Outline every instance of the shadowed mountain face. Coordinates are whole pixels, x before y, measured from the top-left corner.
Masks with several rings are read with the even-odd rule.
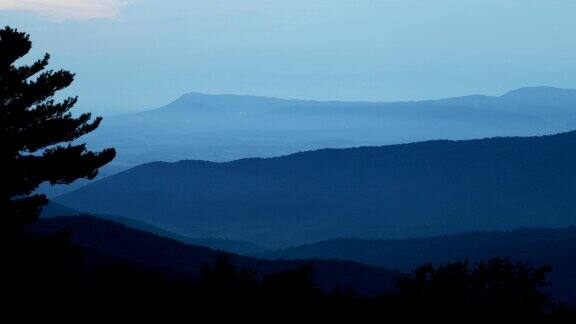
[[[576,224],[576,149],[576,131],[552,136],[519,138],[499,138],[464,141],[435,141],[393,146],[311,151],[277,158],[240,160],[226,163],[183,161],[176,163],[148,163],[104,179],[60,197],[55,201],[79,210],[100,214],[122,215],[156,225],[176,233],[193,237],[216,237],[245,240],[271,247],[279,247],[339,237],[386,237],[395,238],[424,236],[470,230],[509,229],[526,226],[543,228]]]
[[[237,240],[232,240],[217,238],[193,238],[176,234],[171,232],[135,219],[120,216],[106,215],[88,215],[91,217],[95,217],[125,225],[131,228],[155,234],[167,238],[173,239],[188,244],[203,246],[213,249],[218,250],[245,255],[252,255],[267,252],[266,248],[247,241]],[[50,218],[68,216],[87,216],[86,214],[59,204],[50,201],[42,210],[42,218]]]
[[[63,230],[71,232],[70,242],[89,252],[157,269],[166,269],[195,278],[199,276],[201,268],[223,258],[226,253],[195,245],[191,245],[143,231],[138,230],[107,220],[86,216],[74,216],[43,219],[28,229],[29,232],[45,236],[52,235]],[[314,279],[319,286],[329,291],[339,286],[344,289],[352,288],[366,295],[371,295],[392,289],[395,281],[400,272],[385,269],[349,261],[329,260],[318,260],[272,261],[236,255],[230,255],[230,262],[241,269],[250,269],[255,271],[259,277],[286,270],[292,270],[304,265],[311,264],[314,268]]]
[[[576,280],[574,276],[576,269],[576,228],[571,227],[564,229],[521,229],[508,232],[472,232],[449,236],[444,236],[418,239],[396,240],[334,239],[271,252],[264,255],[269,258],[297,259],[314,258],[352,260],[364,263],[407,271],[427,262],[437,264],[462,260],[468,260],[473,263],[498,255],[504,257],[510,257],[516,260],[522,260],[535,264],[551,264],[554,268],[550,279],[553,284],[551,290],[555,296],[561,297],[572,302],[576,301]]]
[[[515,90],[500,97],[470,96],[438,100],[387,103],[371,102],[327,102],[303,100],[289,100],[254,96],[187,94],[164,107],[145,112],[107,118],[100,128],[89,139],[89,143],[97,149],[113,143],[118,150],[118,157],[105,172],[111,173],[146,162],[157,161],[177,161],[183,159],[197,159],[215,161],[228,161],[241,158],[278,156],[313,149],[395,144],[434,139],[467,139],[500,136],[521,136],[540,135],[568,131],[572,120],[576,120],[576,90],[540,87]]]

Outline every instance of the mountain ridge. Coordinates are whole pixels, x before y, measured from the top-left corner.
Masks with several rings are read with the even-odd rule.
[[[295,103],[315,103],[322,104],[326,103],[339,104],[364,104],[385,105],[407,103],[430,102],[437,102],[458,100],[467,99],[492,99],[512,97],[513,98],[521,98],[534,92],[541,94],[552,95],[557,93],[576,95],[576,89],[566,88],[561,88],[549,86],[527,86],[504,92],[502,95],[490,95],[474,94],[450,97],[434,99],[408,100],[390,101],[375,101],[353,100],[331,100],[309,99],[289,98],[259,95],[250,95],[226,93],[206,93],[194,91],[188,92],[182,95],[166,105],[159,108],[141,111],[139,112],[147,112],[159,109],[164,109],[172,105],[176,105],[184,103],[189,100],[211,98],[242,99],[254,99]]]
[[[188,244],[176,240],[140,230],[112,221],[90,216],[75,216],[71,217],[57,217],[41,220],[27,229],[27,233],[42,236],[51,236],[64,231],[68,233],[70,243],[89,251],[157,269],[172,269],[191,278],[197,278],[202,268],[224,258],[228,258],[232,264],[241,269],[251,269],[260,277],[281,271],[292,270],[305,265],[312,265],[314,270],[313,277],[317,284],[328,291],[340,288],[351,288],[356,290],[361,294],[369,296],[392,289],[395,281],[400,272],[362,264],[352,261],[311,259],[307,260],[282,260],[272,261],[223,252],[200,246]]]
[[[460,141],[439,140],[389,146],[315,150],[273,158],[244,159],[223,163],[196,161],[183,161],[175,163],[148,163],[107,178],[57,198],[57,202],[86,212],[117,215],[139,219],[177,233],[192,237],[205,236],[247,240],[266,246],[291,245],[336,237],[384,234],[393,237],[422,236],[470,230],[502,229],[526,226],[563,226],[576,224],[576,208],[568,197],[576,194],[576,151],[576,131],[535,137],[505,137]]]
[[[328,240],[279,250],[261,254],[258,256],[272,259],[317,258],[351,260],[376,266],[384,266],[402,271],[409,271],[419,265],[431,262],[435,265],[464,260],[474,263],[488,259],[497,255],[527,262],[533,265],[540,264],[550,264],[554,269],[551,275],[552,290],[554,295],[562,296],[567,300],[576,301],[576,297],[573,293],[576,289],[576,280],[572,277],[576,269],[576,262],[573,257],[576,253],[576,225],[564,228],[521,228],[509,231],[469,232],[439,236],[400,240],[345,238]]]
[[[50,201],[47,205],[43,207],[41,215],[42,219],[48,219],[58,217],[82,217],[84,216],[97,218],[121,224],[136,230],[144,231],[158,235],[162,237],[179,241],[187,244],[203,246],[216,250],[245,255],[251,255],[264,252],[268,250],[267,248],[260,246],[248,241],[220,239],[207,237],[201,238],[194,238],[177,234],[164,229],[135,219],[119,216],[110,215],[88,214]]]
[[[230,161],[250,157],[272,157],[313,149],[388,145],[436,139],[468,139],[501,136],[531,136],[565,132],[573,129],[576,121],[576,96],[562,94],[568,90],[534,87],[523,91],[547,92],[546,101],[535,95],[533,100],[514,100],[514,90],[501,96],[473,95],[442,99],[395,102],[345,101],[321,101],[235,95],[214,95],[195,93],[184,95],[161,107],[140,112],[106,118],[100,128],[85,138],[88,145],[95,149],[107,148],[112,144],[117,148],[117,157],[103,172],[110,174],[144,163],[159,160],[173,162],[183,159],[188,160]]]

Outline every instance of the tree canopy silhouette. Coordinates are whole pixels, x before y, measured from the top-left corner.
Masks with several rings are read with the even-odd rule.
[[[455,262],[435,267],[429,263],[418,268],[411,274],[397,281],[398,297],[408,308],[416,308],[421,310],[420,314],[450,316],[461,318],[466,315],[473,315],[475,319],[504,318],[514,318],[539,319],[548,313],[551,303],[549,296],[541,290],[548,286],[547,275],[552,271],[552,267],[548,265],[533,267],[527,263],[514,261],[509,258],[495,258],[472,266],[467,262]]]
[[[52,184],[68,184],[80,178],[93,179],[97,174],[97,170],[115,157],[115,149],[107,149],[100,152],[92,152],[87,149],[85,144],[76,144],[74,141],[97,128],[101,121],[101,117],[93,119],[88,112],[75,117],[68,111],[77,103],[77,97],[70,97],[60,102],[54,100],[55,93],[67,87],[73,82],[74,74],[64,70],[45,70],[49,63],[49,54],[29,65],[16,66],[16,61],[28,54],[32,45],[28,34],[16,30],[9,27],[0,30],[0,160],[1,166],[0,209],[2,234],[16,233],[38,218],[40,208],[48,202],[45,195],[33,193],[41,183],[48,182]]]

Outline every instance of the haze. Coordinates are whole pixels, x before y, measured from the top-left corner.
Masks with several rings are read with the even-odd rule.
[[[576,2],[571,1],[531,0],[514,1],[506,0],[369,1],[317,0],[274,1],[254,0],[241,1],[155,0],[126,1],[112,0],[84,0],[20,1],[0,0],[0,22],[30,32],[35,42],[34,54],[53,53],[53,67],[64,67],[77,73],[77,83],[68,91],[81,97],[79,109],[107,115],[158,107],[189,91],[262,95],[288,98],[387,101],[439,98],[470,94],[500,95],[508,90],[531,85],[544,85],[569,88],[576,86],[576,44],[574,40]]]

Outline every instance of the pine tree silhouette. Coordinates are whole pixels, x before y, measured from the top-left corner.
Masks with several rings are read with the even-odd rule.
[[[40,208],[48,202],[45,195],[33,193],[43,181],[55,184],[68,184],[80,178],[93,179],[97,174],[97,169],[111,161],[115,155],[115,149],[107,149],[100,152],[87,151],[85,144],[72,143],[78,138],[96,129],[102,121],[100,117],[92,119],[89,112],[74,118],[69,111],[77,103],[77,97],[71,97],[57,103],[53,98],[56,92],[67,87],[73,82],[74,74],[64,70],[45,70],[49,62],[49,54],[29,65],[16,66],[16,61],[30,52],[32,45],[28,34],[7,27],[0,30],[0,199],[1,235],[8,235],[17,233],[38,218]]]

